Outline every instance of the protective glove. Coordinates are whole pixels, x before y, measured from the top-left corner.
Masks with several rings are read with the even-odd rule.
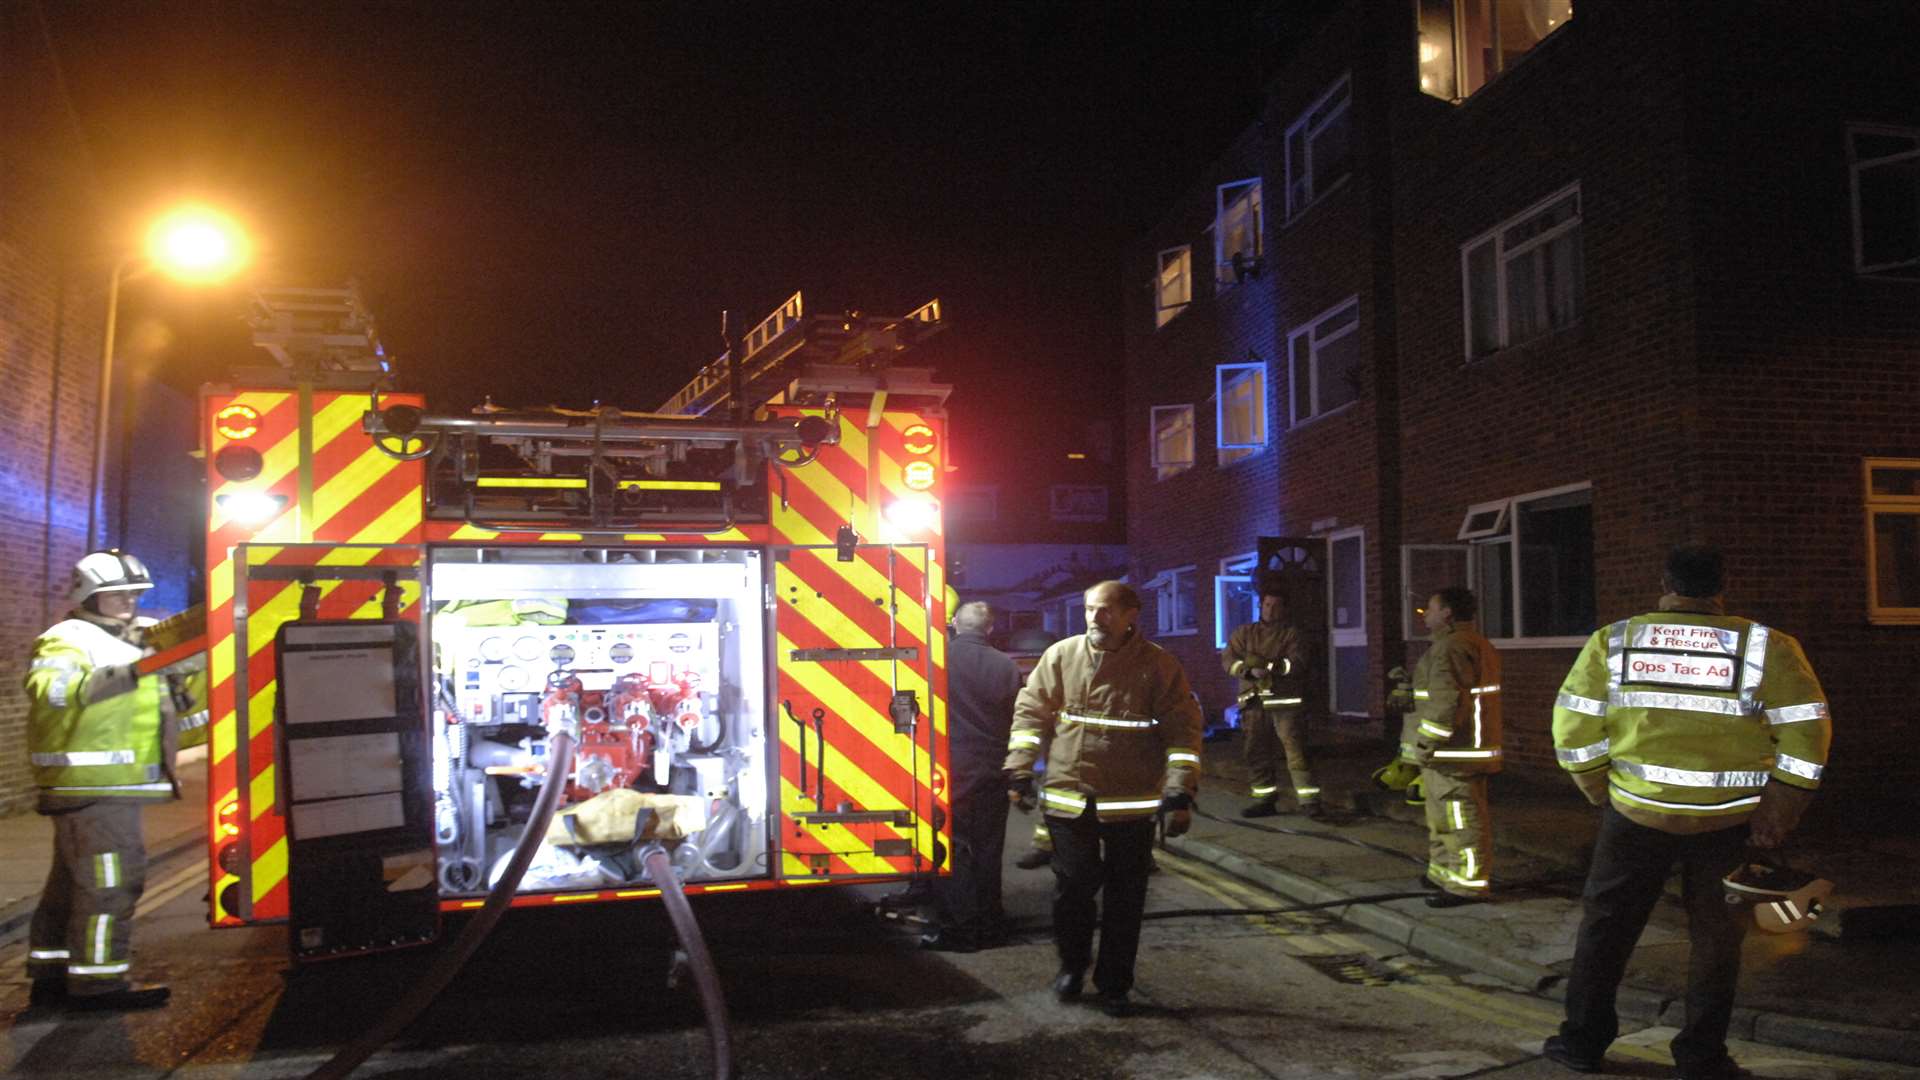
[[[1168,814],[1166,820],[1165,835],[1169,837],[1177,837],[1185,834],[1190,830],[1192,822],[1192,814],[1190,810],[1182,809]]]
[[[1160,808],[1161,811],[1170,813],[1190,810],[1193,805],[1192,795],[1184,791],[1164,795]]]
[[[1392,762],[1372,772],[1372,779],[1376,786],[1387,791],[1405,791],[1410,784],[1419,779],[1419,767],[1396,757]]]
[[[1257,681],[1262,681],[1268,678],[1270,672],[1268,668],[1263,666],[1255,666],[1247,669],[1246,676],[1250,679]]]
[[[1425,802],[1423,779],[1416,776],[1405,789],[1405,800],[1408,806],[1424,806]]]
[[[1415,701],[1409,675],[1403,667],[1395,667],[1386,674],[1390,687],[1386,700],[1386,710],[1391,713],[1404,713],[1414,709]]]
[[[1038,803],[1033,774],[1011,770],[1006,770],[1003,775],[1010,804],[1024,813],[1032,811]]]

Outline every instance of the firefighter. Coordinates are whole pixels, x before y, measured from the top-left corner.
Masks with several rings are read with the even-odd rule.
[[[1424,617],[1433,642],[1417,664],[1412,678],[1414,710],[1406,716],[1403,746],[1410,745],[1420,773],[1429,837],[1429,864],[1420,884],[1436,891],[1425,900],[1429,907],[1444,908],[1485,900],[1489,894],[1492,835],[1486,779],[1501,768],[1500,660],[1497,652],[1476,627],[1477,601],[1471,590],[1450,586],[1429,597]]]
[[[1060,967],[1051,988],[1059,1001],[1078,999],[1090,960],[1100,1006],[1111,1015],[1127,1014],[1145,902],[1156,813],[1168,811],[1167,835],[1179,836],[1190,828],[1192,799],[1198,784],[1204,717],[1178,661],[1138,633],[1140,601],[1131,586],[1106,580],[1085,592],[1086,631],[1048,647],[1018,697],[1005,767],[1010,799],[1034,800],[1034,761],[1047,758],[1044,787],[1036,794],[1053,841],[1053,926]],[[1096,919],[1099,924],[1099,956],[1093,956]]]
[[[952,850],[951,875],[935,882],[937,928],[921,937],[922,948],[963,952],[996,945],[1004,941],[1006,918],[1002,903],[1002,863],[1009,806],[1000,775],[1021,678],[1013,659],[988,644],[995,613],[991,605],[976,601],[960,605],[952,619],[954,635],[946,653],[949,681],[948,720],[951,765]]]
[[[1247,818],[1276,816],[1278,760],[1282,751],[1299,810],[1316,821],[1325,817],[1318,787],[1313,782],[1308,758],[1304,707],[1305,648],[1300,634],[1288,618],[1287,601],[1278,583],[1268,579],[1259,587],[1260,620],[1233,629],[1220,657],[1225,671],[1241,681],[1238,701],[1246,734],[1245,756],[1250,769],[1252,803],[1240,811]]]
[[[53,864],[31,924],[28,960],[32,1004],[84,1009],[127,1010],[163,1006],[171,993],[165,985],[135,985],[129,980],[131,919],[144,886],[146,859],[139,815],[144,802],[180,797],[173,770],[178,736],[173,702],[162,676],[137,674],[144,629],[156,620],[135,616],[141,593],[154,585],[139,559],[115,550],[91,553],[75,564],[69,596],[73,612],[37,638],[24,685],[29,699],[28,746],[40,813],[53,819]]]
[[[1544,1055],[1576,1071],[1597,1072],[1618,1030],[1615,992],[1672,866],[1680,865],[1689,923],[1690,953],[1685,1022],[1669,1046],[1683,1080],[1723,1080],[1752,1076],[1730,1059],[1726,1046],[1748,913],[1723,901],[1722,879],[1744,862],[1745,848],[1777,849],[1800,819],[1824,772],[1831,732],[1828,701],[1796,639],[1723,610],[1724,558],[1713,546],[1687,544],[1668,554],[1659,609],[1605,626],[1591,635],[1559,690],[1552,721],[1556,757],[1591,803],[1604,807],[1586,885],[1561,1030],[1543,1046]]]

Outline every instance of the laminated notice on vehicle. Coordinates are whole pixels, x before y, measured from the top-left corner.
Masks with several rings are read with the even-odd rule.
[[[1622,679],[1624,683],[1674,686],[1729,691],[1735,689],[1740,640],[1739,631],[1719,627],[1684,624],[1653,623],[1635,626],[1622,659]]]

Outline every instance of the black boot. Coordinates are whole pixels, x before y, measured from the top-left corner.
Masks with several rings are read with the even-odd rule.
[[[1048,865],[1051,860],[1051,851],[1035,848],[1016,859],[1014,865],[1021,869],[1036,869]]]
[[[1275,796],[1267,796],[1243,808],[1240,813],[1243,818],[1260,818],[1277,816],[1279,812],[1277,808]]]

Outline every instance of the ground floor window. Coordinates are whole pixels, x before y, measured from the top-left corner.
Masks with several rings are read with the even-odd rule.
[[[1159,572],[1143,585],[1143,592],[1154,600],[1157,635],[1162,636],[1190,635],[1198,632],[1195,566],[1189,565]]]
[[[1468,587],[1474,590],[1480,605],[1479,626],[1487,637],[1512,644],[1577,645],[1594,629],[1597,612],[1593,583],[1592,492],[1589,484],[1581,483],[1474,505],[1467,510],[1459,536],[1469,541],[1465,548],[1423,547],[1402,552],[1408,567],[1418,566],[1433,580],[1459,571],[1463,553]],[[1418,585],[1410,573],[1406,614],[1410,641],[1421,627],[1411,608],[1422,606],[1434,590],[1457,581]]]
[[[1869,614],[1872,622],[1901,624],[1920,623],[1920,460],[1869,458],[1864,463]]]

